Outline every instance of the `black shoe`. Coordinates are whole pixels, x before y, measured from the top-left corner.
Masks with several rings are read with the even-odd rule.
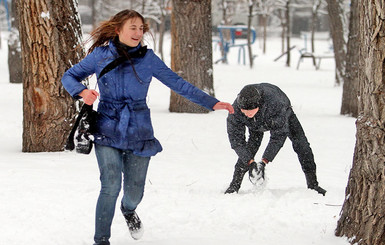
[[[228,188],[225,192],[225,194],[230,194],[236,192],[240,189],[242,182],[243,178],[245,174],[248,170],[248,166],[245,164],[241,164],[240,162],[236,164],[233,175],[233,178]]]
[[[230,194],[235,192],[238,193],[239,188],[234,187],[236,186],[230,185],[227,190],[226,190],[224,194]]]
[[[142,223],[136,212],[135,212],[131,214],[124,214],[124,215],[128,228],[133,239],[137,240],[141,238],[143,235],[144,231]]]
[[[95,243],[92,245],[110,245],[110,242],[108,241],[103,241]]]
[[[322,188],[318,185],[317,177],[315,172],[307,172],[309,173],[305,173],[306,180],[308,188],[316,191],[324,196],[325,196],[326,192],[326,190]]]
[[[326,193],[326,190],[317,185],[318,186],[309,187],[309,189],[312,189],[318,192],[318,193],[323,195],[324,197]]]

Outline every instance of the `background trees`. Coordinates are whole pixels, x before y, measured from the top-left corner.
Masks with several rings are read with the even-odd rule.
[[[360,45],[359,26],[358,0],[352,0],[351,2],[349,22],[349,30],[347,46],[347,51],[345,65],[345,74],[343,84],[343,90],[341,108],[341,115],[349,115],[354,117],[358,117],[358,85],[359,79],[358,75],[359,65],[359,49]]]
[[[333,43],[333,48],[335,57],[336,67],[336,84],[343,84],[345,74],[346,56],[346,44],[345,35],[347,32],[347,25],[345,19],[346,18],[345,13],[345,0],[327,0],[327,6],[329,14],[330,24],[330,32],[332,37]]]
[[[8,63],[9,75],[9,79],[11,83],[21,83],[22,81],[22,74],[21,53],[20,40],[19,36],[18,19],[18,15],[16,14],[17,6],[16,7],[17,1],[12,1],[11,4],[11,17],[12,15],[11,22],[11,27],[8,39]]]

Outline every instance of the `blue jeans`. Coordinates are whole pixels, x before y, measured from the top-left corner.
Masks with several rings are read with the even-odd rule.
[[[94,239],[97,244],[109,244],[108,241],[111,235],[111,226],[115,210],[117,198],[121,189],[122,177],[123,172],[123,188],[124,194],[121,203],[121,209],[126,214],[133,213],[137,206],[141,201],[143,196],[146,177],[150,157],[142,157],[135,155],[130,151],[125,151],[110,147],[95,144],[95,151],[99,167],[100,173],[101,189],[97,203],[96,209],[95,228],[95,234]]]

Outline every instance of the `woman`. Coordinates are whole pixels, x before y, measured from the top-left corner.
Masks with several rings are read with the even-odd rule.
[[[119,57],[124,57],[125,61],[107,73],[98,80],[100,99],[98,106],[98,119],[94,136],[95,151],[100,171],[101,189],[96,208],[95,245],[109,245],[110,230],[116,203],[121,188],[122,174],[123,172],[123,189],[124,193],[121,203],[121,210],[125,218],[132,237],[139,240],[143,232],[142,224],[135,210],[142,199],[147,171],[150,158],[162,150],[160,143],[154,138],[149,111],[146,102],[147,93],[152,77],[156,78],[179,94],[196,103],[210,110],[226,109],[233,114],[233,108],[230,103],[220,102],[215,98],[206,94],[180,77],[165,65],[163,61],[151,50],[142,45],[142,37],[148,30],[148,26],[140,14],[132,10],[125,10],[118,13],[109,20],[104,22],[91,33],[91,38],[94,42],[85,58],[66,72],[62,79],[63,86],[73,97],[78,99],[82,98],[85,104],[92,105],[99,95],[97,91],[85,87],[80,81],[95,73],[99,79],[102,69]]]

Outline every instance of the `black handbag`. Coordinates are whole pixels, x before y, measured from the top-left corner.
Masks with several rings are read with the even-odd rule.
[[[91,105],[84,104],[81,109],[73,127],[70,133],[65,146],[65,150],[69,150],[71,151],[75,149],[77,153],[88,154],[91,152],[93,143],[92,135],[95,131],[97,116],[97,111],[93,110],[93,106]],[[77,133],[76,138],[76,142],[74,139],[76,133]]]
[[[77,117],[74,125],[66,141],[65,150],[73,151],[76,147],[76,153],[87,154],[91,152],[93,144],[93,140],[92,136],[95,131],[97,120],[98,115],[97,111],[93,110],[93,105],[82,104],[83,105]],[[127,60],[127,58],[120,56],[108,64],[101,72],[98,79],[122,63]],[[76,138],[74,137],[76,133]]]

